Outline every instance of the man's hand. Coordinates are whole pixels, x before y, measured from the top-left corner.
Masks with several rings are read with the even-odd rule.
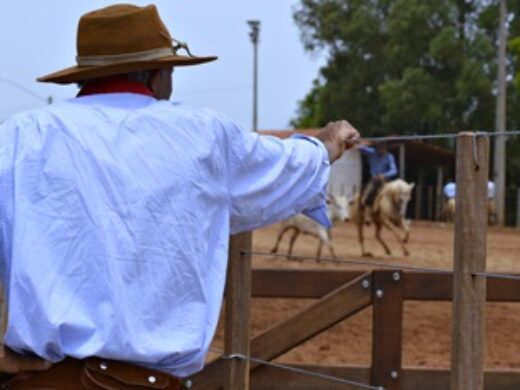
[[[345,120],[340,121],[330,122],[324,127],[316,137],[323,142],[328,152],[330,161],[332,163],[339,158],[340,158],[344,151],[351,148],[360,141],[360,135],[356,129],[351,124]]]
[[[40,371],[45,370],[51,367],[51,362],[46,361],[36,357],[20,355],[13,352],[6,347],[1,345],[0,350],[0,373],[15,374],[24,371]]]

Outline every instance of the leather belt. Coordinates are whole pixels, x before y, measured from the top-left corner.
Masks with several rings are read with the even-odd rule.
[[[61,362],[54,364],[50,369],[43,371],[24,372],[10,377],[5,377],[1,379],[3,389],[15,390],[42,389],[51,390],[92,389],[115,390],[143,390],[147,389],[164,390],[180,390],[189,388],[190,383],[184,383],[181,379],[162,372],[122,362],[92,357],[82,360],[67,358]]]

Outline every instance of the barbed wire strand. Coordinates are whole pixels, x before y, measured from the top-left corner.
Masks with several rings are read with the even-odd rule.
[[[210,349],[210,351],[222,355],[222,359],[236,359],[247,360],[255,363],[301,374],[315,377],[333,382],[372,390],[385,390],[385,388],[381,386],[373,386],[339,377],[308,370],[283,364],[272,362],[238,353],[233,353],[225,356],[224,351],[214,349]]]
[[[284,257],[290,260],[309,260],[320,261],[339,264],[347,264],[363,266],[371,266],[395,270],[408,270],[422,272],[427,272],[445,274],[452,274],[453,271],[448,269],[428,267],[415,266],[403,264],[389,264],[377,261],[351,259],[323,257],[318,258],[314,256],[300,255],[291,255],[257,251],[241,251],[243,255],[282,257]]]
[[[368,141],[388,141],[386,142],[395,141],[402,141],[421,140],[444,139],[455,139],[459,137],[460,133],[442,133],[440,134],[422,134],[424,135],[417,134],[413,135],[391,136],[369,137],[364,137],[361,139]],[[520,130],[513,130],[509,131],[474,131],[473,133],[477,136],[497,137],[500,136],[520,136]]]
[[[510,274],[499,273],[489,272],[474,272],[473,275],[476,276],[484,277],[489,278],[506,279],[511,280],[520,281],[520,275]]]
[[[453,270],[440,268],[416,266],[404,264],[389,264],[377,261],[349,259],[336,259],[328,257],[322,257],[318,258],[314,256],[278,254],[276,253],[256,251],[242,251],[241,254],[246,255],[250,255],[280,257],[284,257],[290,260],[306,260],[321,261],[339,264],[343,263],[346,264],[364,266],[371,266],[394,270],[400,271],[405,270],[420,272],[426,272],[442,274],[453,274]],[[491,272],[475,272],[471,275],[489,278],[496,278],[514,280],[520,281],[520,275]]]

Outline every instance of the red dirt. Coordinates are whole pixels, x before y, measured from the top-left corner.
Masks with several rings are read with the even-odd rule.
[[[403,366],[450,367],[450,350],[451,304],[436,302],[405,302],[403,332]],[[277,361],[330,365],[370,365],[371,356],[371,310],[367,309],[337,325],[282,356]],[[366,248],[376,256],[374,260],[387,262],[391,264],[404,264],[452,269],[453,225],[438,223],[413,222],[409,247],[411,257],[403,257],[395,240],[387,230],[383,236],[395,254],[391,256],[384,256],[383,250],[373,237],[373,228],[368,228],[366,234]],[[520,368],[520,303],[491,303],[486,306],[485,364],[487,368]],[[488,234],[488,271],[520,273],[520,230],[490,228]],[[272,325],[296,312],[313,301],[297,299],[254,299],[252,305],[252,335],[257,334]],[[333,235],[337,256],[347,258],[359,258],[360,251],[354,226],[349,222],[334,226]],[[253,258],[253,266],[265,268],[296,268],[361,269],[361,267],[328,263],[296,262],[270,256]],[[255,231],[253,238],[255,250],[270,251],[280,227],[276,225]],[[295,246],[294,254],[314,255],[317,247],[317,240],[309,236],[300,236]],[[220,326],[213,344],[215,348],[222,348],[223,339],[222,328]],[[282,252],[287,249],[286,236],[281,247]],[[328,256],[326,248],[323,255]]]

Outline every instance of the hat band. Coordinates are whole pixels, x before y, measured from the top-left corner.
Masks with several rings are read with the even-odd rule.
[[[175,55],[174,48],[160,48],[139,52],[111,55],[81,56],[76,57],[77,64],[80,66],[104,66],[132,62],[148,61],[157,59],[168,56]]]

